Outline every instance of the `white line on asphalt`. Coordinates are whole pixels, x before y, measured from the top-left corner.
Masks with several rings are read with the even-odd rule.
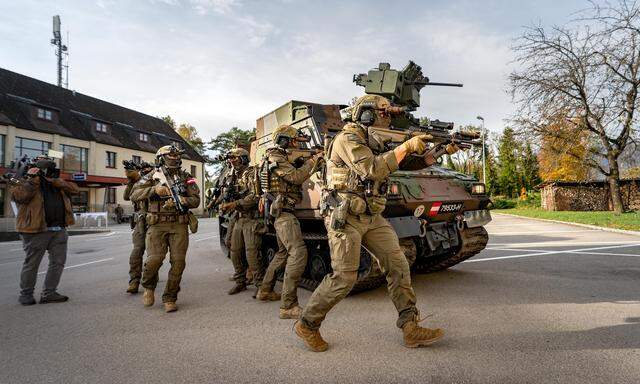
[[[107,259],[102,259],[84,263],[70,266],[68,266],[64,268],[65,270],[74,268],[88,265],[103,262],[113,260],[113,258],[105,258]],[[46,272],[47,271],[43,271],[38,273],[39,275],[41,274],[45,274]]]
[[[213,238],[219,238],[219,235],[211,235],[213,236],[207,236],[209,237],[200,238],[193,241],[198,242],[206,240]]]
[[[640,257],[640,255],[638,254],[629,254],[615,253],[595,252],[583,252],[581,253],[592,255],[597,255],[614,256],[633,257]]]
[[[579,249],[568,250],[546,251],[535,253],[525,254],[506,256],[487,258],[475,259],[471,259],[463,262],[475,262],[490,261],[506,259],[524,258],[531,257],[547,255],[556,254],[579,254],[586,251],[605,249],[620,248],[629,247],[640,246],[640,243],[633,243],[635,244],[630,244],[614,246],[598,247]]]
[[[518,248],[498,247],[487,247],[486,250],[495,250],[510,251],[514,251],[533,252],[550,252],[547,250],[540,250],[526,249]]]
[[[599,230],[586,229],[588,230],[563,230],[541,231],[533,231],[511,232],[497,232],[489,231],[490,236],[491,235],[530,235],[534,236],[540,234],[545,234],[568,233],[577,233],[594,232]]]
[[[560,246],[585,246],[594,245],[617,244],[636,244],[639,242],[637,240],[633,241],[608,241],[604,242],[594,241],[584,242],[586,241],[576,242],[566,241],[559,239],[557,241],[543,242],[517,243],[489,243],[489,246],[492,247],[499,246],[507,248],[529,247],[544,246],[551,246],[555,247]]]

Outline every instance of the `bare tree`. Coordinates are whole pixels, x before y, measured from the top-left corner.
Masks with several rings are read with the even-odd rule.
[[[591,166],[595,167],[607,177],[614,211],[620,213],[623,209],[619,183],[620,175],[619,159],[625,150],[636,149],[630,145],[638,133],[636,112],[639,103],[640,71],[640,6],[634,1],[620,0],[614,4],[608,3],[600,4],[592,3],[592,7],[577,14],[576,18],[564,26],[556,26],[547,30],[540,26],[526,28],[513,48],[518,68],[510,76],[511,93],[519,108],[515,121],[521,129],[542,137],[553,137],[558,118],[581,132],[586,132],[592,143],[589,149]]]

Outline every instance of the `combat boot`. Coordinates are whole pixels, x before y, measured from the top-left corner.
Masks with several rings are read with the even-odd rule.
[[[164,304],[164,308],[166,313],[174,312],[178,310],[177,304],[174,302],[165,302]]]
[[[230,295],[233,295],[243,291],[247,289],[246,283],[237,283],[233,288],[228,291],[229,296]]]
[[[436,329],[425,328],[418,325],[419,320],[417,315],[413,319],[405,323],[402,328],[403,331],[404,345],[409,348],[413,348],[430,345],[444,336],[444,331],[438,328]]]
[[[281,295],[278,293],[274,291],[265,291],[259,288],[256,297],[258,300],[265,301],[278,301],[281,299]]]
[[[299,319],[300,316],[302,312],[302,308],[300,306],[296,305],[292,307],[287,309],[280,308],[279,313],[280,320],[281,319]]]
[[[295,332],[303,341],[308,348],[312,351],[317,352],[322,352],[328,350],[328,343],[325,342],[320,334],[319,330],[314,330],[310,329],[305,326],[299,321],[297,321],[294,326]]]
[[[154,290],[152,289],[146,288],[144,289],[143,298],[143,302],[144,306],[152,306],[154,303],[155,299],[154,294]]]
[[[137,281],[134,281],[130,282],[128,287],[126,291],[127,293],[134,294],[138,293],[139,289],[139,282]]]

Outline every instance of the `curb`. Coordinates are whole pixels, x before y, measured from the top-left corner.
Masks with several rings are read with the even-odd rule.
[[[535,218],[531,217],[505,213],[499,212],[494,212],[491,214],[500,215],[521,218],[529,219],[538,221],[547,222],[570,225],[580,227],[598,230],[609,232],[618,233],[636,236],[640,236],[640,231],[635,231],[604,227],[587,224],[556,220],[549,219]]]

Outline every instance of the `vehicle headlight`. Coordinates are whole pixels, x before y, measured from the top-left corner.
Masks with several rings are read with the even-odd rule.
[[[399,196],[400,194],[400,185],[397,183],[390,183],[389,186],[387,193],[388,196]]]
[[[485,194],[486,190],[485,189],[485,185],[482,183],[477,183],[479,184],[474,184],[471,189],[471,193],[476,195]]]

